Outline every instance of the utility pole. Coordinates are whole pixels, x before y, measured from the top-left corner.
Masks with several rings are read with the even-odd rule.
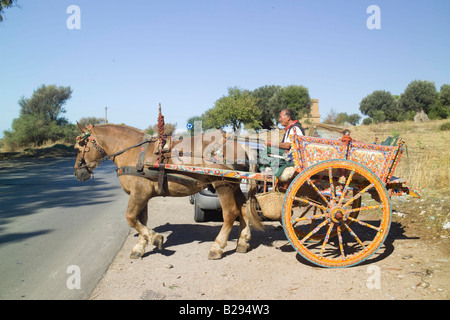
[[[105,107],[105,125],[107,122],[107,107]]]

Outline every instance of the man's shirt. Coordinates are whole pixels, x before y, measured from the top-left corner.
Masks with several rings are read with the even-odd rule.
[[[301,126],[298,122],[296,122],[292,124],[285,129],[285,133],[282,140],[282,143],[287,142],[292,142],[288,136],[296,134],[294,135],[304,136],[304,132],[302,127]]]

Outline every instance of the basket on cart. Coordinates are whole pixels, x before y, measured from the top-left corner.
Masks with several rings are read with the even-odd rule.
[[[280,220],[281,218],[283,205],[285,194],[277,191],[270,191],[262,193],[256,195],[256,198],[261,210],[263,215],[267,218],[274,220]]]

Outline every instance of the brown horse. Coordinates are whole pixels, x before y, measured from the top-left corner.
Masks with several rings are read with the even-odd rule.
[[[250,247],[250,224],[261,230],[262,226],[253,204],[255,188],[254,184],[250,184],[250,200],[246,200],[239,186],[239,180],[193,173],[172,172],[163,170],[148,170],[148,167],[160,162],[170,164],[181,160],[183,165],[193,165],[201,167],[241,170],[249,170],[248,164],[242,163],[220,164],[211,162],[204,158],[205,150],[212,147],[210,137],[202,136],[200,147],[192,152],[186,152],[186,139],[182,158],[171,156],[175,153],[162,153],[157,151],[161,148],[159,139],[151,139],[145,150],[144,145],[136,146],[145,140],[143,132],[127,126],[110,124],[87,127],[77,124],[82,134],[78,137],[75,147],[79,150],[75,166],[75,175],[79,181],[85,181],[89,179],[93,170],[106,158],[111,158],[119,169],[124,168],[125,174],[119,175],[120,182],[123,189],[130,196],[126,213],[126,217],[129,225],[138,231],[139,235],[137,243],[132,250],[130,258],[138,258],[144,256],[146,244],[150,243],[161,250],[164,239],[162,235],[154,232],[146,226],[148,217],[148,202],[150,198],[162,195],[176,197],[192,195],[211,184],[216,190],[220,201],[223,213],[223,225],[209,251],[208,259],[217,259],[221,258],[234,222],[239,216],[240,226],[240,233],[237,243],[236,252],[247,252]],[[227,159],[237,160],[236,155],[242,146],[234,141],[228,140],[221,149]],[[154,173],[149,179],[142,176],[142,166],[145,162],[147,166],[146,172]],[[182,140],[172,141],[173,150],[182,145]],[[134,169],[139,161],[141,166],[139,173]],[[231,152],[227,155],[225,150],[230,150],[235,154],[230,157]],[[198,144],[192,140],[191,146]]]

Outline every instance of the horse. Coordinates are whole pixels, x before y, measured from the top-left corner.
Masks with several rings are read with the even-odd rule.
[[[74,174],[79,181],[85,181],[90,178],[95,168],[105,159],[111,159],[117,167],[120,183],[122,188],[129,196],[126,217],[129,226],[135,229],[139,234],[137,242],[130,255],[131,259],[141,258],[145,253],[146,246],[150,243],[161,250],[164,242],[164,236],[147,227],[148,213],[148,203],[151,198],[159,196],[181,197],[195,194],[207,186],[211,186],[216,190],[222,208],[223,224],[208,253],[208,259],[212,260],[221,259],[231,230],[235,220],[239,217],[240,231],[235,252],[244,253],[250,249],[251,227],[262,230],[263,226],[254,206],[256,187],[256,183],[249,183],[248,200],[244,195],[239,186],[239,180],[210,175],[164,170],[164,163],[171,164],[182,161],[183,165],[194,165],[214,169],[228,169],[241,170],[250,168],[249,162],[230,161],[226,164],[209,161],[203,156],[216,147],[210,142],[210,136],[203,134],[199,137],[192,137],[178,140],[174,139],[169,143],[161,144],[162,140],[157,138],[149,139],[143,131],[125,125],[105,124],[86,127],[77,122],[77,126],[81,133],[77,138],[75,146],[78,152],[74,168]],[[227,158],[237,160],[236,151],[242,151],[242,146],[234,140],[227,140],[220,149]],[[183,158],[178,157],[182,153],[162,151],[170,143],[173,151],[184,143]],[[186,143],[190,138],[191,146],[196,145],[194,152],[186,152]],[[152,174],[150,178],[143,175],[143,171]],[[249,154],[244,149],[247,161]],[[177,153],[176,158],[172,155]],[[158,163],[163,164],[155,167]],[[235,154],[230,158],[231,153]]]

